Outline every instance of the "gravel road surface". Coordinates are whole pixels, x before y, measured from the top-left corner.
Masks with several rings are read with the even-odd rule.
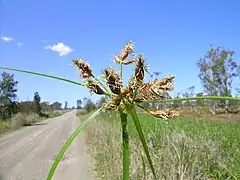
[[[0,180],[46,180],[47,175],[52,164],[56,156],[63,144],[74,130],[75,130],[78,124],[78,119],[76,116],[76,110],[74,110],[55,118],[40,122],[32,126],[27,127],[9,134],[0,138]],[[85,146],[83,136],[81,133],[66,152],[55,173],[52,179],[57,180],[92,180],[91,172],[89,170],[88,166],[90,159],[85,150]]]

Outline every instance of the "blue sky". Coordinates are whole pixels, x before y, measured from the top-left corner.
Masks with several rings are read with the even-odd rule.
[[[27,0],[0,0],[0,35],[2,39],[0,43],[0,66],[12,67],[32,70],[60,76],[80,81],[77,71],[71,64],[71,59],[83,58],[92,66],[95,73],[100,74],[103,68],[111,64],[113,56],[120,51],[124,44],[129,40],[136,42],[135,50],[148,57],[147,62],[150,66],[150,71],[161,71],[166,75],[170,74],[176,76],[175,85],[175,93],[183,90],[192,85],[196,85],[196,91],[201,91],[201,85],[197,75],[199,71],[195,63],[200,59],[208,49],[210,44],[223,46],[236,51],[236,58],[239,59],[240,25],[240,15],[239,11],[240,1],[236,0],[227,1],[223,0],[181,0],[158,1],[128,0],[97,1],[65,0],[43,0],[39,1]],[[88,91],[78,86],[55,80],[14,72],[16,78],[19,82],[18,89],[18,96],[20,100],[32,99],[34,92],[39,91],[43,101],[52,102],[56,100],[63,102],[67,100],[71,106],[76,105],[76,100],[89,95]],[[131,69],[124,73],[126,78],[131,74]],[[61,50],[60,54],[54,50]]]

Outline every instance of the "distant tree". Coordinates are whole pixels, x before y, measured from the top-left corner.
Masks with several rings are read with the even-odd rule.
[[[93,101],[89,98],[86,99],[85,97],[84,102],[85,100],[85,104],[84,108],[85,108],[87,112],[89,112],[97,108],[96,107],[96,106]]]
[[[88,98],[84,96],[83,101],[84,105],[88,100],[90,98]]]
[[[34,105],[35,109],[34,107],[36,113],[40,114],[41,110],[41,105],[40,104],[41,98],[38,92],[35,92],[34,95],[34,102],[33,100]]]
[[[66,109],[64,110],[68,109],[68,103],[69,102],[65,101],[64,109]]]
[[[238,88],[236,88],[237,94],[239,97],[240,95],[240,87]]]
[[[41,102],[40,105],[42,110],[46,112],[50,110],[50,106],[49,102]]]
[[[197,100],[197,105],[202,106],[200,105],[204,105],[204,100]],[[196,94],[196,97],[203,97],[204,93],[202,92],[200,92]]]
[[[235,52],[231,50],[225,50],[225,49],[221,47],[217,47],[215,48],[211,47],[204,56],[204,57],[200,59],[197,63],[197,67],[198,66],[200,70],[199,77],[203,86],[205,92],[209,95],[215,96],[219,95],[224,96],[231,96],[232,87],[232,83],[235,78],[239,76],[239,67],[233,57],[235,54]],[[213,101],[212,106],[212,111],[214,115],[216,112],[216,105],[215,101]],[[226,102],[224,100],[224,104],[227,106]]]
[[[33,112],[35,112],[35,110],[34,105],[32,101],[21,101],[23,102],[19,102],[18,105],[18,111],[25,114],[29,114]]]
[[[52,103],[50,106],[52,110],[61,110],[62,103],[55,101],[57,102]]]
[[[17,106],[15,101],[17,96],[16,94],[18,81],[15,81],[14,79],[14,75],[6,72],[2,72],[4,73],[1,73],[0,86],[0,116],[3,120],[12,116],[12,114],[17,112]]]
[[[108,102],[109,98],[106,96],[102,96],[98,102],[97,105],[97,107],[100,107]]]
[[[14,78],[14,74],[10,74],[6,72],[4,72],[1,74],[0,85],[0,96],[3,101],[3,99],[10,100],[11,102],[15,101],[16,97],[17,97],[16,93],[17,91],[17,87],[18,81],[15,81]]]
[[[180,101],[176,101],[178,102],[173,102],[173,106],[174,108],[178,108],[182,106],[182,102]],[[174,98],[180,98],[181,97],[181,93],[179,92],[178,92],[176,97]]]
[[[184,97],[189,98],[194,97],[195,93],[195,86],[192,86],[188,87],[186,91],[182,94],[183,96]],[[192,108],[192,110],[194,110],[193,107],[193,102],[191,101],[186,100],[188,101],[185,103],[187,106],[191,106]]]
[[[77,100],[77,109],[81,109],[82,107],[82,100]]]

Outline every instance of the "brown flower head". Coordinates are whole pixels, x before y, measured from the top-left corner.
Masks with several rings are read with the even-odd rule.
[[[109,67],[104,70],[104,71],[107,82],[111,91],[115,94],[120,94],[121,90],[122,84],[120,76],[115,70],[114,68],[110,67]]]
[[[87,87],[93,92],[99,95],[105,94],[105,93],[102,89],[98,84],[97,82],[91,79],[90,78],[87,82]]]
[[[120,64],[128,65],[133,63],[136,61],[134,59],[122,60],[117,56],[116,55],[114,59],[115,61],[116,62]]]
[[[88,64],[84,61],[80,59],[78,60],[72,60],[72,62],[75,66],[76,64],[77,69],[79,70],[82,77],[84,78],[88,78],[92,76],[92,71],[89,65],[90,64]]]
[[[142,85],[144,77],[145,65],[145,61],[142,55],[141,55],[137,56],[137,57],[135,69],[135,77],[138,85]]]
[[[154,116],[160,118],[167,119],[177,117],[180,115],[177,111],[172,110],[168,109],[164,109],[166,110],[160,110],[152,111],[148,111]]]
[[[172,80],[173,82],[174,76],[168,76],[168,77],[161,79],[156,79],[151,82],[150,92],[151,90],[154,95],[154,93],[157,94],[162,94],[163,92],[172,91],[173,89]]]
[[[117,109],[121,102],[121,98],[118,96],[116,97],[115,97],[108,103],[104,106],[105,111],[106,110],[110,110],[112,111],[116,109]]]
[[[126,59],[128,55],[132,53],[133,52],[134,44],[132,41],[129,41],[124,47],[121,53],[120,53],[119,57],[122,61]]]
[[[123,65],[127,65],[135,62],[135,71],[129,81],[127,86],[123,88],[122,78],[118,72],[112,67],[104,68],[104,77],[107,84],[112,94],[108,91],[106,87],[94,76],[93,77],[92,71],[89,65],[81,59],[72,61],[77,68],[80,72],[82,77],[85,78],[87,83],[85,85],[90,91],[100,95],[104,94],[112,98],[111,100],[104,105],[104,110],[114,110],[123,105],[122,100],[126,103],[133,105],[137,104],[141,108],[152,114],[154,116],[166,119],[178,116],[179,115],[176,111],[168,110],[170,109],[153,111],[146,109],[138,103],[147,100],[160,100],[166,98],[167,92],[173,90],[172,82],[174,78],[173,76],[169,76],[165,78],[161,79],[157,78],[148,83],[144,83],[145,73],[148,73],[147,68],[145,64],[147,60],[142,55],[138,55],[133,52],[134,43],[130,40],[124,47],[120,54],[114,58],[117,63],[121,64],[121,69]],[[130,54],[134,59],[127,58]],[[153,73],[158,77],[159,73]],[[121,109],[125,109],[122,106]]]
[[[137,95],[136,101],[151,100],[157,100],[162,99],[165,97],[164,93],[173,90],[173,87],[172,82],[174,78],[174,76],[170,76],[162,79],[156,79],[149,83],[147,83],[143,84],[139,90],[139,91]]]
[[[126,62],[125,60],[128,56],[129,54],[133,53],[134,43],[131,41],[129,41],[124,47],[122,51],[119,56],[115,56],[114,60],[118,63],[121,63],[126,65],[131,63],[135,61],[130,60],[132,61],[127,60]]]

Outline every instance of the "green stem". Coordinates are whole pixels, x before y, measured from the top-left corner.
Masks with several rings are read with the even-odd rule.
[[[127,115],[126,113],[122,111],[123,110],[119,108],[120,118],[121,118],[122,132],[122,143],[123,159],[123,180],[129,180],[129,171],[130,161],[129,144],[129,137],[127,127]]]
[[[157,179],[156,174],[151,157],[149,151],[148,146],[145,139],[141,125],[137,114],[135,108],[133,104],[128,104],[123,101],[125,106],[127,110],[130,114],[132,118],[140,139],[145,153],[146,154],[149,165],[155,180]]]
[[[86,86],[85,84],[74,81],[60,77],[55,76],[41,73],[30,71],[21,69],[9,68],[0,66],[0,69],[2,69],[14,71],[26,73],[31,74],[42,76],[54,79],[60,80],[71,83],[82,86],[86,87]]]
[[[123,79],[123,65],[124,64],[120,63],[120,75],[122,81]]]
[[[176,102],[180,101],[193,100],[205,100],[203,99],[210,100],[225,100],[240,101],[240,98],[235,97],[221,96],[205,96],[201,97],[197,97],[181,98],[168,99],[160,100],[151,100],[141,101],[144,102],[160,102],[158,103],[167,102]]]

